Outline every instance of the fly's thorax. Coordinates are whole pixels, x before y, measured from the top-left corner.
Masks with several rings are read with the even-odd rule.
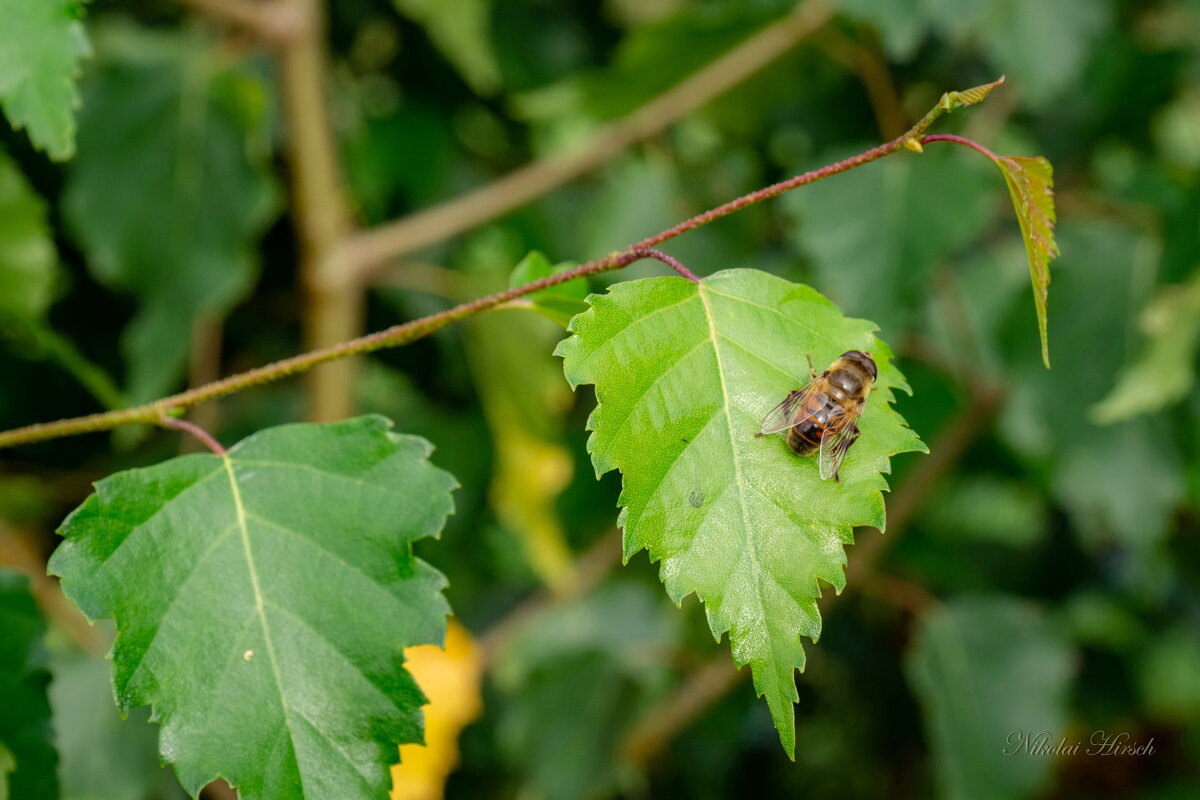
[[[835,401],[841,402],[862,397],[868,384],[868,377],[857,364],[848,363],[833,370],[830,374],[828,380]]]
[[[842,354],[836,363],[841,366],[848,366],[861,372],[865,379],[864,383],[868,385],[876,380],[878,372],[876,363],[869,353],[857,350],[851,350]]]

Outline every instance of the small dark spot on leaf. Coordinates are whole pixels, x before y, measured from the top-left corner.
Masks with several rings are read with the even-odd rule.
[[[689,439],[685,437],[681,437],[681,441],[686,444],[687,443],[689,443]]]
[[[699,508],[704,502],[704,493],[698,489],[689,492],[688,499],[689,504],[694,508]]]

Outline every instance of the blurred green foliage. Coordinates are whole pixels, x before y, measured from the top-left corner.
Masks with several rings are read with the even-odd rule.
[[[50,704],[46,693],[50,679],[45,649],[42,643],[45,625],[29,591],[29,579],[9,569],[0,569],[0,694],[4,699],[5,711],[0,720],[0,743],[4,744],[0,757],[0,797],[54,797],[58,793],[57,754],[54,747]]]
[[[643,769],[623,758],[622,738],[709,659],[722,656],[694,599],[672,610],[658,587],[657,569],[635,556],[618,582],[524,621],[489,674],[484,718],[466,732],[448,797],[1193,798],[1200,783],[1200,393],[1196,389],[1196,287],[1200,280],[1200,6],[1190,0],[839,0],[836,15],[752,78],[594,173],[392,268],[369,294],[365,324],[373,330],[503,287],[509,271],[531,250],[545,253],[545,264],[597,257],[721,202],[892,135],[949,90],[1008,76],[985,103],[938,123],[1004,154],[1044,155],[1055,165],[1061,256],[1048,297],[1053,370],[1042,367],[1025,262],[1001,175],[969,151],[936,143],[747,209],[666,244],[695,273],[753,267],[808,283],[852,314],[879,321],[915,391],[898,408],[934,452],[896,461],[895,500],[920,500],[906,528],[890,532],[876,572],[853,579],[798,680],[796,765],[776,744],[769,713],[745,683],[718,697]],[[70,152],[71,117],[36,118],[13,99],[50,93],[67,102],[80,47],[77,3],[0,0],[0,14],[73,8],[51,43],[0,24],[0,429],[98,410],[82,375],[127,376],[119,382],[130,397],[181,386],[193,322],[199,314],[223,317],[223,371],[232,372],[301,350],[293,216],[279,216],[284,134],[270,57],[166,0],[94,1],[85,20],[95,56],[82,62],[79,155],[65,165],[49,162]],[[782,0],[340,0],[330,4],[331,106],[357,216],[375,225],[489,181],[529,161],[575,147],[792,7]],[[523,348],[498,370],[485,329],[452,328],[405,348],[370,357],[355,389],[362,410],[386,414],[437,445],[433,460],[462,483],[448,529],[417,549],[451,581],[446,596],[466,626],[480,634],[545,582],[494,484],[516,446],[557,461],[530,487],[563,552],[579,553],[609,533],[616,519],[617,476],[592,481],[583,423],[592,407],[586,391],[571,404],[542,389],[554,329],[512,334]],[[51,619],[50,643],[75,661],[56,657],[51,691],[64,791],[71,797],[175,798],[144,721],[83,712],[73,694],[104,667],[98,654],[73,653],[62,620]],[[177,452],[177,436],[162,434],[114,451],[110,436],[79,437],[0,453],[0,558],[9,534],[54,547],[53,527],[88,492],[88,482]],[[216,432],[225,442],[302,415],[301,383],[260,388],[221,402]],[[1013,728],[1086,743],[1096,730],[1155,739],[1154,755],[1030,757],[1024,763],[1002,756]],[[904,488],[924,460],[937,458],[944,432],[981,413],[974,399],[982,386],[1001,398],[927,493]],[[52,85],[14,81],[14,64],[53,62]],[[595,284],[665,272],[647,261]],[[29,334],[29,319],[54,330],[65,351]]]

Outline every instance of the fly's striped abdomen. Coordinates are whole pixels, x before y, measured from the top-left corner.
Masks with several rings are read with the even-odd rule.
[[[814,392],[806,401],[796,414],[797,424],[788,431],[787,440],[789,445],[797,454],[806,455],[818,449],[823,435],[828,426],[831,414],[835,413],[835,407],[828,395],[823,392]]]
[[[787,441],[789,447],[799,455],[806,455],[812,453],[819,447],[824,428],[818,425],[815,420],[809,420],[788,430]]]

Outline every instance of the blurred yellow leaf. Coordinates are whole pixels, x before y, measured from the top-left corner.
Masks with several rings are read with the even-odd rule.
[[[551,587],[560,588],[573,577],[571,556],[561,522],[555,510],[555,500],[571,479],[573,467],[569,453],[560,445],[542,440],[525,432],[518,423],[500,409],[493,409],[489,415],[497,450],[497,462],[490,492],[492,505],[501,524],[519,534],[531,566],[540,578]]]
[[[572,554],[555,506],[558,496],[571,480],[574,464],[564,444],[562,418],[571,405],[571,394],[551,353],[554,340],[561,338],[561,328],[533,315],[513,311],[484,316],[471,322],[467,342],[472,370],[495,446],[495,465],[490,491],[491,504],[500,523],[518,537],[533,572],[551,588],[563,588],[573,575]]]
[[[401,763],[393,766],[391,800],[439,800],[443,797],[445,781],[459,762],[458,737],[463,728],[478,717],[482,708],[480,686],[483,667],[481,652],[468,631],[454,619],[449,619],[444,649],[429,644],[405,649],[406,666],[430,702],[424,707],[425,729],[425,745],[411,744],[399,747]]]

